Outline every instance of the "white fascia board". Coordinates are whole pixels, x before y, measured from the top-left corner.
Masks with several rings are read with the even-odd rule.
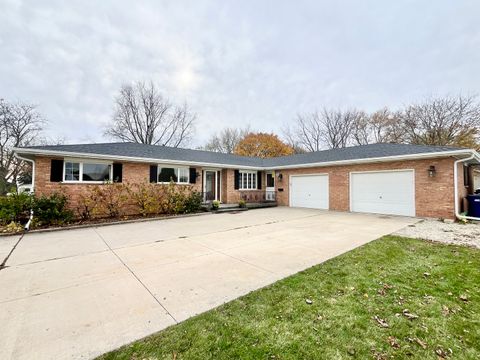
[[[101,154],[69,152],[65,151],[59,151],[40,149],[13,148],[13,151],[17,154],[25,154],[40,155],[84,159],[93,159],[117,161],[122,161],[146,163],[157,164],[165,164],[186,165],[206,167],[215,167],[237,169],[262,170],[262,167],[258,167],[242,165],[237,165],[189,161],[165,159],[148,158],[124,156],[110,155]]]
[[[473,150],[464,150],[457,150],[441,152],[401,155],[373,158],[355,159],[313,163],[309,163],[268,167],[264,167],[265,170],[274,170],[291,169],[315,167],[335,166],[356,164],[369,163],[386,162],[410,160],[416,160],[433,158],[457,156],[464,155],[468,156],[477,153]]]

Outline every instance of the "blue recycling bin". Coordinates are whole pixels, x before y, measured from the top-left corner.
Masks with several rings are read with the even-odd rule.
[[[478,195],[469,195],[467,196],[468,204],[468,216],[476,217],[480,217],[480,194],[476,194]]]

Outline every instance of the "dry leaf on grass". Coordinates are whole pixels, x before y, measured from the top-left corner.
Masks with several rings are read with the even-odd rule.
[[[400,348],[400,344],[399,344],[397,339],[395,337],[391,336],[388,337],[388,342],[390,345],[392,347],[396,349]]]
[[[404,309],[402,313],[403,313],[404,316],[410,320],[416,319],[420,316],[410,313],[408,309]]]
[[[427,349],[427,343],[417,338],[414,339],[416,343],[422,347],[423,349]]]
[[[382,319],[375,315],[374,318],[380,327],[387,328],[389,327],[389,324],[385,321],[387,320]]]

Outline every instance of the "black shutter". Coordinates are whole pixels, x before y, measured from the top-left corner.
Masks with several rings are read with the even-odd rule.
[[[195,184],[196,182],[196,168],[189,168],[189,180],[190,184]]]
[[[257,173],[257,189],[260,190],[262,189],[262,173],[263,172],[259,171]]]
[[[234,189],[237,190],[240,188],[240,174],[239,170],[235,170],[234,173]]]
[[[53,159],[51,161],[51,168],[50,181],[53,182],[60,182],[64,179],[62,179],[63,175],[63,160],[59,160]]]
[[[114,163],[113,166],[113,182],[116,182],[120,183],[122,182],[123,164],[121,163]]]
[[[150,183],[157,183],[158,179],[158,166],[156,165],[151,165],[150,168]]]

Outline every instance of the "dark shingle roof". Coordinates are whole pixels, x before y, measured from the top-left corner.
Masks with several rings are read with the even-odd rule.
[[[83,144],[40,146],[33,146],[28,148],[43,150],[91,154],[95,154],[117,156],[125,156],[129,157],[150,159],[187,161],[205,163],[232,165],[257,166],[261,168],[262,159],[220,153],[207,151],[178,148],[162,146],[133,143],[125,143],[105,143]]]
[[[233,166],[268,167],[299,165],[326,162],[341,161],[409,155],[435,153],[466,149],[443,146],[434,146],[380,143],[314,152],[274,158],[264,159],[205,151],[179,148],[131,143],[97,143],[95,144],[59,145],[45,146],[33,146],[25,149],[50,150],[48,151],[104,155],[162,160],[167,160],[213,164],[220,164]],[[21,153],[21,148],[16,151]]]
[[[272,158],[264,160],[264,166],[283,166],[314,163],[324,162],[341,161],[397,156],[421,154],[462,150],[462,148],[458,148],[446,146],[434,146],[420,145],[402,144],[378,143],[376,144],[363,145],[336,149],[326,150],[288,156]]]

